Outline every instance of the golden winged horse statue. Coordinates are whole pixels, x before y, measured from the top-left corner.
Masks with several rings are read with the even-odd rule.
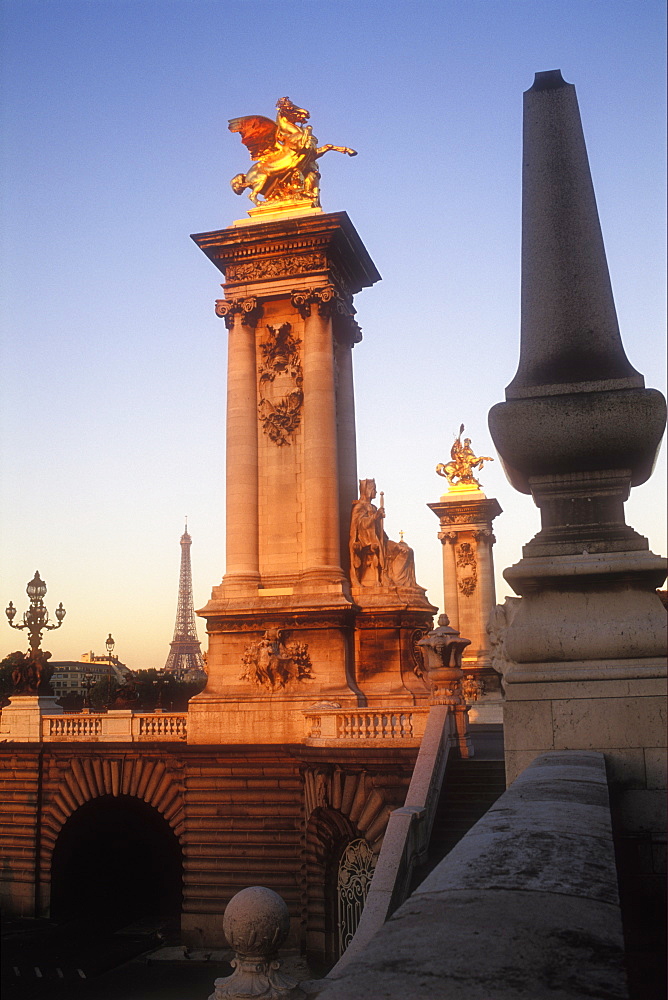
[[[335,151],[353,156],[357,155],[354,149],[329,144],[319,147],[311,126],[306,124],[310,116],[308,111],[295,105],[287,96],[277,102],[277,115],[275,121],[259,115],[236,118],[229,121],[229,131],[240,133],[242,141],[249,151],[254,163],[247,173],[239,173],[230,182],[237,195],[249,188],[249,198],[257,206],[267,202],[306,202],[313,207],[320,207],[320,175],[316,161],[328,151]],[[265,202],[258,201],[261,194]]]

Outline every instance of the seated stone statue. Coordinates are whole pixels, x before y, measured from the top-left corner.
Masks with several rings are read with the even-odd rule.
[[[353,585],[367,587],[382,586],[385,574],[385,534],[381,523],[385,513],[383,507],[378,508],[371,502],[376,496],[376,483],[372,478],[359,481],[360,499],[353,505],[351,518],[350,549],[351,572]]]
[[[386,551],[387,559],[387,571],[391,580],[398,588],[413,588],[417,587],[415,571],[414,551],[404,542],[403,538],[398,542],[387,539]]]
[[[360,480],[360,499],[353,505],[351,518],[350,547],[351,577],[353,586],[369,588],[416,588],[416,582],[413,550],[402,539],[398,542],[389,539],[383,528],[385,513],[381,495],[381,504],[379,508],[372,502],[376,495],[376,484],[374,479]]]

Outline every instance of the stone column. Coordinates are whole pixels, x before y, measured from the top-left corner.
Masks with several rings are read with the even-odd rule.
[[[492,667],[487,623],[495,601],[495,591],[492,546],[495,540],[492,530],[492,522],[502,511],[497,499],[488,499],[475,482],[471,484],[455,484],[441,497],[440,502],[428,505],[440,519],[439,538],[443,546],[444,608],[452,626],[470,638],[470,643],[463,655],[463,668],[466,675],[472,674],[481,691],[478,701],[473,709],[476,721],[495,722],[501,721],[501,693],[499,676]]]
[[[229,325],[227,553],[226,574],[199,613],[206,621],[209,636],[207,688],[189,704],[188,735],[189,743],[299,743],[305,734],[302,710],[324,698],[348,708],[364,701],[352,652],[357,612],[341,563],[343,507],[347,533],[351,505],[356,496],[353,395],[349,351],[356,334],[345,326],[354,313],[352,297],[381,278],[346,213],[327,215],[318,210],[274,216],[270,208],[244,223],[192,236],[196,244],[224,277],[224,300],[217,309]],[[285,631],[285,643],[317,664],[312,677],[292,672],[285,683],[285,673],[270,698],[260,675],[243,669],[266,634]],[[398,626],[393,657],[398,662],[401,646]],[[254,332],[257,302],[262,304],[262,318]],[[402,687],[402,706],[411,697]],[[298,661],[282,655],[283,663]]]
[[[304,582],[319,589],[330,584],[340,584],[343,579],[340,554],[339,486],[335,379],[332,316],[336,293],[332,285],[293,295],[293,304],[300,309],[305,321],[303,353],[303,432],[304,536]]]
[[[456,562],[455,555],[455,546],[457,539],[457,531],[441,531],[438,536],[442,543],[443,549],[443,577],[444,599],[444,610],[450,621],[451,626],[455,629],[459,630],[459,617]]]
[[[228,347],[226,470],[226,572],[224,581],[225,589],[243,592],[257,589],[259,579],[258,508],[257,371],[255,340],[255,328],[261,309],[255,297],[233,301],[220,300],[216,304],[216,314],[224,319],[229,332]]]
[[[355,412],[352,355],[353,345],[361,340],[361,332],[351,315],[335,316],[335,353],[339,486],[340,550],[341,565],[345,573],[349,575],[349,544],[350,522],[352,506],[358,495]]]
[[[483,528],[472,532],[476,543],[476,552],[478,568],[478,596],[481,621],[485,622],[485,628],[481,635],[481,641],[478,651],[479,662],[484,663],[487,667],[490,663],[490,649],[489,638],[486,628],[490,612],[496,602],[492,549],[495,540],[492,530],[488,528]]]

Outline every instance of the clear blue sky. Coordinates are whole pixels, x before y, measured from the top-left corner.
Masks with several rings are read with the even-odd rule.
[[[665,13],[659,0],[471,0],[428,2],[197,0],[4,0],[1,6],[2,230],[2,602],[26,608],[25,586],[37,567],[48,584],[47,607],[66,604],[66,623],[44,643],[59,659],[102,648],[110,630],[120,657],[132,667],[163,666],[173,634],[183,516],[190,516],[195,604],[202,607],[224,570],[224,479],[225,327],[212,311],[221,278],[188,235],[225,226],[245,213],[249,203],[233,194],[228,180],[248,164],[246,151],[226,127],[228,118],[248,114],[272,115],[277,98],[286,95],[310,110],[319,141],[354,146],[360,154],[353,160],[332,154],[322,161],[324,209],[348,212],[385,280],[356,300],[364,340],[355,350],[360,477],[375,477],[386,498],[388,533],[414,545],[419,579],[436,605],[443,601],[437,521],[425,505],[444,491],[433,467],[444,460],[461,421],[479,453],[493,453],[485,418],[516,371],[519,337],[521,107],[535,71],[557,68],[577,87],[626,354],[648,383],[664,390],[665,260]],[[509,592],[500,575],[539,526],[533,502],[510,489],[497,462],[484,469],[483,487],[502,504],[495,553],[500,596]],[[634,491],[626,515],[657,551],[665,551],[665,458],[651,483]],[[1,625],[0,655],[25,645],[23,636]]]

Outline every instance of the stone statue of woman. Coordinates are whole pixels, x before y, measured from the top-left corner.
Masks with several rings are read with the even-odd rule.
[[[351,518],[350,547],[351,574],[353,584],[366,587],[383,585],[384,580],[386,536],[382,524],[385,514],[383,506],[379,508],[371,502],[377,496],[375,479],[359,480],[360,498],[353,506]]]
[[[350,545],[351,573],[353,586],[393,588],[416,588],[416,582],[413,550],[402,539],[398,542],[389,539],[383,528],[385,512],[381,497],[380,508],[371,502],[376,498],[376,484],[374,479],[359,480],[360,498],[353,506],[351,520]]]

